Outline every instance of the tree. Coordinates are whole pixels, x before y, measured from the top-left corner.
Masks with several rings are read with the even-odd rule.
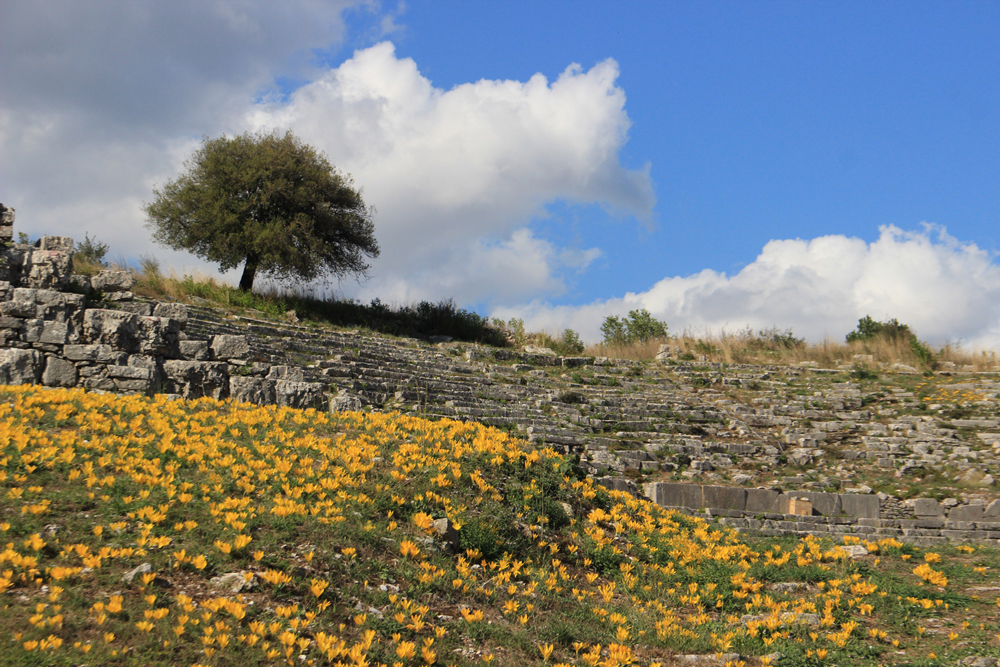
[[[601,327],[605,345],[623,345],[629,343],[643,343],[650,340],[666,338],[668,330],[666,323],[655,319],[646,308],[630,311],[627,318],[620,318],[616,316],[607,316]]]
[[[373,209],[366,204],[351,178],[330,165],[325,155],[300,141],[290,131],[280,136],[276,131],[204,140],[202,145],[185,163],[185,173],[154,192],[155,200],[144,207],[155,241],[175,249],[184,249],[219,266],[223,271],[244,265],[239,287],[243,291],[250,291],[258,273],[284,280],[311,281],[329,273],[341,278],[351,273],[364,275],[369,267],[364,257],[377,257],[380,249],[374,236]]]

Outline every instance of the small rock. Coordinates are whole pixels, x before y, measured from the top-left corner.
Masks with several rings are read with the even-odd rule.
[[[861,558],[868,555],[869,551],[864,547],[860,545],[839,545],[837,548],[846,553],[850,558],[855,559]]]
[[[124,583],[132,583],[136,576],[151,573],[152,568],[150,563],[143,563],[123,576]]]
[[[233,593],[238,593],[245,590],[248,590],[253,587],[254,578],[252,573],[248,579],[243,571],[224,574],[210,579],[209,584],[213,587],[219,589],[226,590]]]

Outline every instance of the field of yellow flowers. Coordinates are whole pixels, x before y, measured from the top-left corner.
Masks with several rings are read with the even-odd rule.
[[[207,400],[187,401],[28,387],[0,387],[0,665],[473,665],[670,665],[678,655],[701,654],[731,665],[953,664],[964,656],[1000,656],[1000,557],[996,550],[972,546],[925,551],[890,539],[864,542],[871,555],[853,560],[836,544],[809,539],[750,540],[724,528],[609,491],[575,475],[574,460],[481,425],[379,413],[330,414]]]

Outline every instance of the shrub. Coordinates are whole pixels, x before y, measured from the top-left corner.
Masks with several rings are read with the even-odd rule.
[[[644,308],[630,311],[627,318],[620,318],[616,316],[608,316],[601,327],[605,345],[621,345],[631,343],[643,343],[651,340],[667,338],[668,328],[666,323],[656,319]]]

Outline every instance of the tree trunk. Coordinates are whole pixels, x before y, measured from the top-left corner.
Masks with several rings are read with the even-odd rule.
[[[240,281],[239,288],[241,292],[248,292],[252,291],[253,284],[258,264],[257,258],[252,256],[247,258],[244,270]]]

